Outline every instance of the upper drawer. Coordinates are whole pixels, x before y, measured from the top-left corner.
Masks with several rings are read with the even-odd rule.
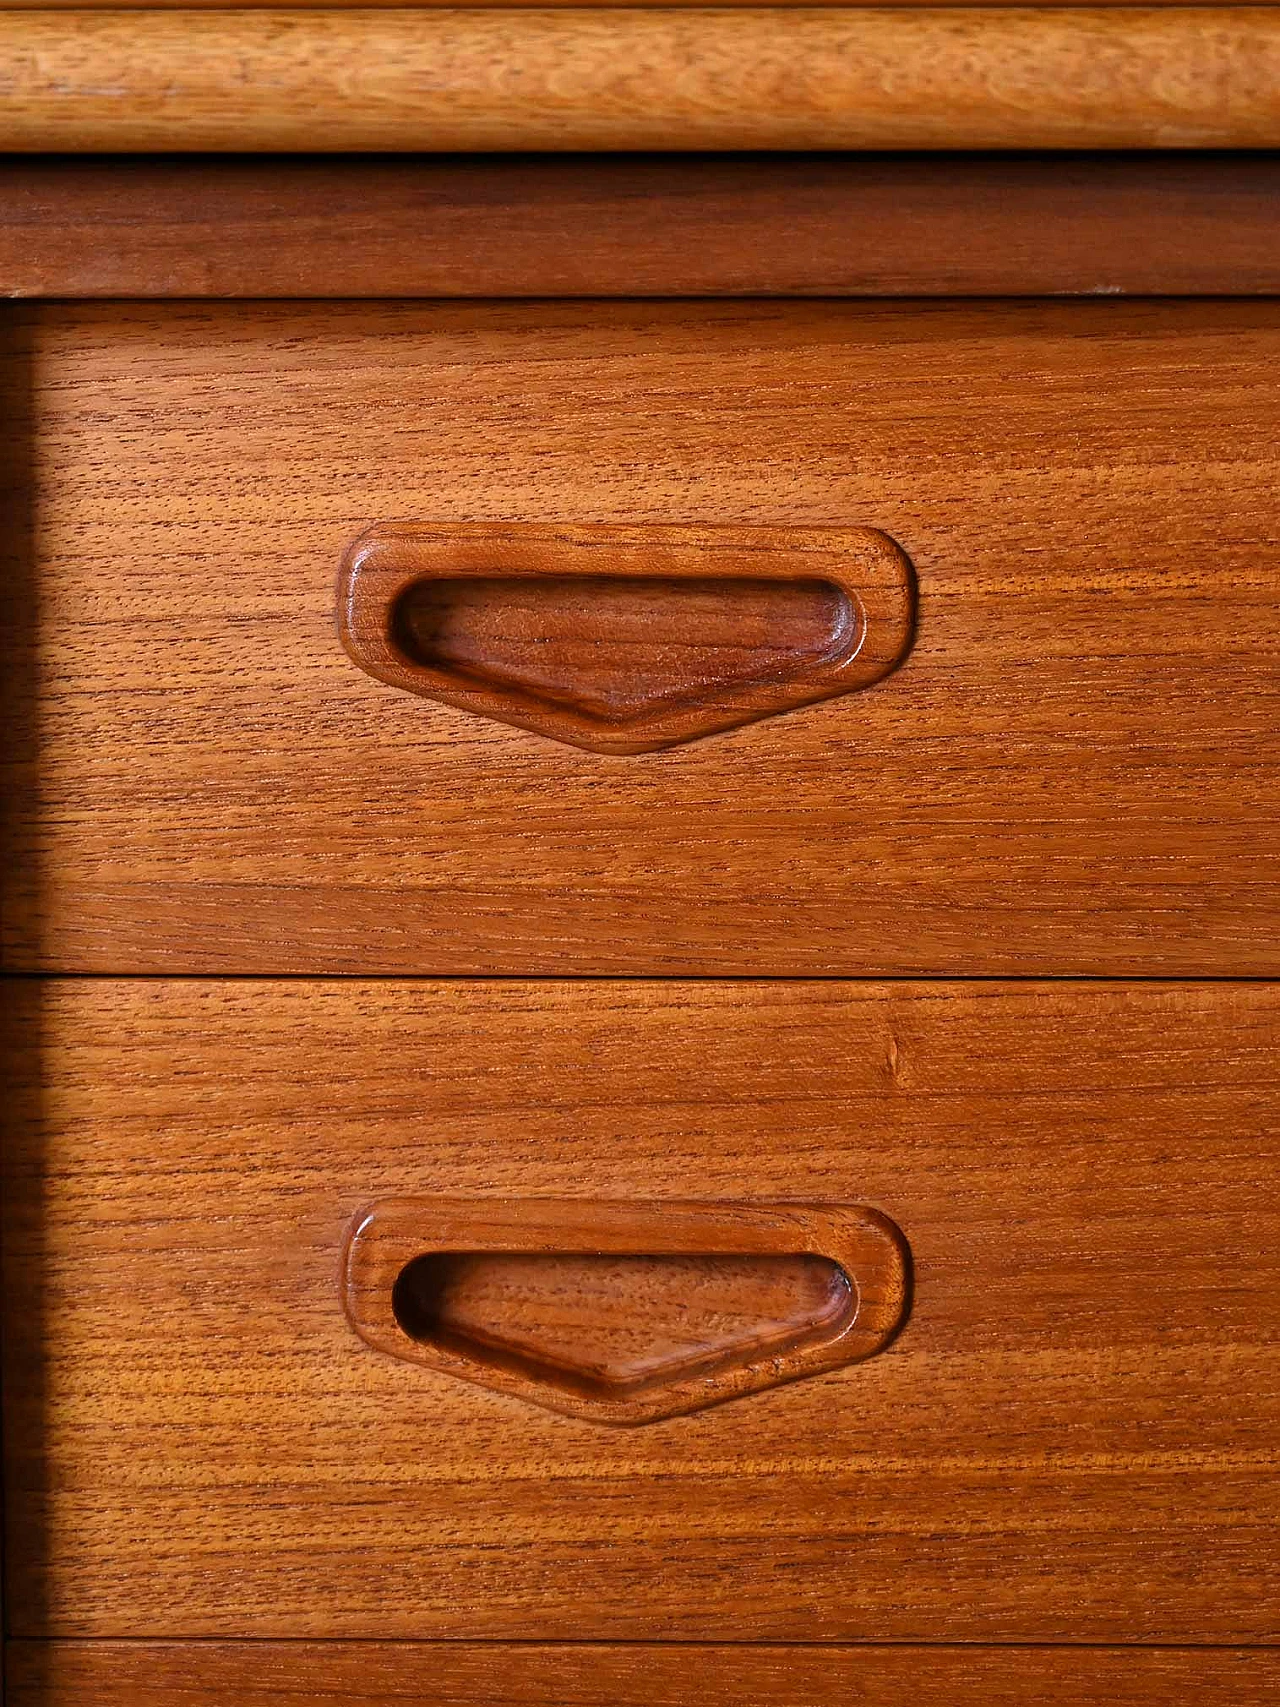
[[[18,311],[7,372],[16,409],[30,420],[16,482],[32,491],[2,644],[10,689],[5,947],[11,967],[121,971],[619,973],[1268,973],[1276,971],[1274,779],[1280,491],[1280,304],[1104,302],[927,306],[842,304],[60,308]],[[903,663],[869,686],[666,750],[629,756],[586,752],[375,680],[343,652],[334,620],[338,562],[371,525],[624,525],[639,558],[656,527],[769,527],[787,548],[826,528],[880,530],[913,564],[919,610]],[[767,644],[777,639],[767,598],[751,618]],[[584,562],[571,554],[558,565],[571,599]],[[608,649],[609,599],[585,639]],[[504,639],[502,601],[489,615],[488,646]],[[680,629],[682,607],[661,597],[663,623]]]

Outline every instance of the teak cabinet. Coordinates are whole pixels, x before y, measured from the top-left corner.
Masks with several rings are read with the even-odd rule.
[[[8,1707],[191,1707],[446,1701],[461,1707],[980,1707],[1262,1706],[1280,1695],[1280,1193],[1276,1192],[1280,472],[1280,8],[914,6],[0,9],[0,289],[2,672],[4,1674]]]

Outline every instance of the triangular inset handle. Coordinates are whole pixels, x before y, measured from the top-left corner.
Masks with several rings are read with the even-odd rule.
[[[896,1227],[872,1209],[856,1206],[589,1203],[559,1200],[525,1201],[395,1199],[362,1214],[348,1239],[344,1302],[355,1331],[376,1349],[574,1416],[617,1425],[655,1421],[852,1363],[879,1351],[900,1327],[907,1307],[907,1247]]]
[[[389,525],[370,529],[348,552],[339,575],[338,620],[343,645],[365,671],[397,687],[596,752],[635,753],[665,747],[862,687],[886,675],[906,655],[914,620],[914,583],[909,560],[888,536],[869,528],[828,529],[549,527],[469,523],[457,526]]]

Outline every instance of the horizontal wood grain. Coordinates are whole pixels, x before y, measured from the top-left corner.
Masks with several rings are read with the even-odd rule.
[[[96,980],[8,981],[5,1271],[9,1614],[16,1635],[245,1637],[1274,1642],[1280,1632],[1280,1202],[1263,1184],[1275,1170],[1280,988],[1259,984],[951,984]],[[865,1363],[639,1430],[602,1430],[371,1350],[354,1335],[341,1308],[340,1255],[352,1216],[379,1197],[446,1192],[510,1204],[539,1198],[867,1204],[900,1226],[913,1252],[913,1312],[897,1339]]]
[[[1194,1700],[1198,1707],[1272,1707],[1280,1680],[1280,1654],[1276,1650],[1112,1648],[738,1646],[449,1643],[118,1643],[106,1641],[9,1644],[9,1707],[211,1707],[230,1698],[239,1707],[274,1707],[281,1702],[306,1702],[312,1707],[391,1707],[412,1701],[448,1702],[450,1707],[741,1707],[814,1707],[815,1703],[856,1702],[859,1707],[899,1707],[909,1696],[944,1707],[1145,1707],[1168,1700]]]
[[[9,485],[36,495],[5,530],[10,618],[0,637],[5,716],[4,950],[12,970],[216,973],[1274,974],[1277,967],[1276,792],[1280,528],[1280,304],[1098,302],[983,305],[833,304],[24,308],[13,311],[7,375],[14,418]],[[335,576],[344,550],[375,521],[882,528],[915,564],[920,606],[914,646],[897,672],[858,693],[638,759],[590,755],[375,682],[344,654],[334,626]]]
[[[0,12],[0,148],[16,151],[228,151],[931,148],[1151,148],[1272,147],[1280,142],[1280,10],[1249,6],[1112,9],[893,9],[207,11]]]
[[[546,156],[400,159],[285,157],[254,161],[214,157],[10,158],[0,179],[0,295],[15,297],[473,297],[762,295],[1280,295],[1280,157],[1272,153],[1143,154],[964,155]]]

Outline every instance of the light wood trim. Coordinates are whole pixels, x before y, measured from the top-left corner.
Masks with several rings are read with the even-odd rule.
[[[170,1642],[57,1641],[11,1643],[12,1707],[224,1707],[229,1699],[239,1707],[405,1707],[406,1702],[448,1700],[455,1707],[596,1707],[605,1699],[620,1707],[780,1707],[856,1700],[860,1707],[895,1707],[914,1697],[952,1707],[1020,1707],[1068,1701],[1075,1707],[1148,1707],[1156,1701],[1194,1701],[1197,1707],[1270,1707],[1280,1686],[1280,1650],[1239,1648],[886,1646],[655,1645],[230,1641]]]
[[[243,12],[13,12],[0,16],[0,147],[14,151],[667,149],[1268,147],[1280,144],[1280,10],[1204,7],[1166,10],[722,10]]]

